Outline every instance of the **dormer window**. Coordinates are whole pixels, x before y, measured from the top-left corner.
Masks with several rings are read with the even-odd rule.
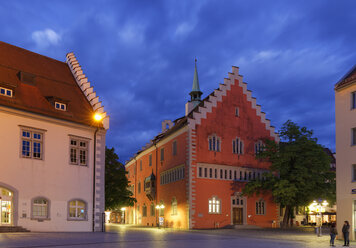
[[[0,95],[10,97],[14,96],[13,95],[13,91],[10,89],[2,87],[0,87]]]
[[[61,110],[62,111],[66,111],[67,107],[66,104],[58,102],[55,102],[55,109]]]

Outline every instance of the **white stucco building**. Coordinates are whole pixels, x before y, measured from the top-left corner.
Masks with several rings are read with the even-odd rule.
[[[105,135],[108,128],[109,118],[94,91],[83,72],[73,53],[67,54],[66,62],[59,61],[4,43],[0,42],[0,170],[0,228],[4,226],[21,226],[31,231],[101,231],[104,208]],[[102,119],[97,121],[93,119],[94,114],[99,114]]]
[[[350,225],[350,239],[355,239],[356,219],[356,66],[350,71],[335,85],[335,103],[336,137],[336,150],[337,158],[336,177],[337,215],[337,225],[339,233],[341,233],[341,229],[345,220],[349,221]]]

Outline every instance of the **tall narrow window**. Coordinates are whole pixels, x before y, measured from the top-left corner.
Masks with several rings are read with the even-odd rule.
[[[142,210],[142,215],[143,217],[147,217],[147,206],[144,204],[143,203]]]
[[[356,92],[352,92],[351,95],[351,109],[356,109]]]
[[[70,163],[73,164],[78,164],[82,166],[87,166],[88,164],[88,141],[82,140],[80,140],[76,138],[70,138]]]
[[[235,116],[238,117],[239,115],[239,108],[237,106],[235,109]]]
[[[177,155],[177,141],[174,141],[172,144],[172,155],[175,156]]]
[[[255,143],[255,154],[258,154],[263,151],[264,147],[263,143],[260,139],[259,141]]]
[[[356,181],[356,164],[353,164],[352,167],[353,177],[353,181]]]
[[[153,202],[152,202],[150,206],[150,216],[155,216],[155,206]]]
[[[243,143],[241,139],[237,138],[232,141],[233,153],[236,154],[243,154]]]
[[[208,139],[209,141],[209,150],[212,151],[219,151],[217,152],[221,151],[221,140],[219,136],[218,138],[215,134],[211,136],[210,135]]]
[[[199,167],[199,177],[202,177],[202,167]]]
[[[177,202],[176,198],[173,198],[171,203],[172,215],[177,215],[178,214],[177,207]]]
[[[352,128],[351,132],[352,131],[351,143],[352,145],[356,145],[356,128]]]
[[[142,193],[141,192],[141,182],[138,182],[137,191],[138,189],[138,194]]]
[[[208,207],[209,207],[208,209],[210,214],[220,214],[221,212],[221,200],[214,196],[208,200],[208,205],[209,203]]]
[[[163,147],[160,151],[160,160],[163,161],[164,161],[164,149]]]
[[[150,154],[149,157],[149,166],[152,166],[152,154]]]
[[[140,171],[142,171],[142,160],[140,160]]]
[[[22,136],[21,138],[22,150],[21,155],[22,153],[22,157],[39,159],[43,159],[43,133],[38,131],[22,129],[21,132]]]

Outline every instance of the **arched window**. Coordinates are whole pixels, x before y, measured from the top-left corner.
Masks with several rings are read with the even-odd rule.
[[[208,204],[209,202],[209,213],[212,214],[220,214],[221,212],[221,200],[219,199],[215,196],[213,196],[213,197],[209,199]]]
[[[238,137],[236,138],[232,141],[232,149],[234,154],[243,154],[243,141],[239,138]]]
[[[43,197],[37,197],[32,200],[32,210],[31,217],[34,219],[48,219],[49,217],[49,200]]]
[[[69,201],[69,205],[68,216],[70,220],[85,220],[87,217],[87,205],[85,201],[77,199],[79,200],[75,200]]]
[[[172,211],[172,215],[177,215],[178,214],[177,207],[177,201],[175,197],[172,199],[171,205]]]
[[[146,204],[143,204],[142,209],[142,215],[143,217],[147,217],[147,208]]]
[[[155,216],[155,206],[153,202],[151,202],[150,209],[150,216]]]
[[[221,141],[220,137],[216,136],[216,134],[212,134],[214,135],[209,136],[208,141],[209,139],[209,150],[212,151],[216,151],[220,152],[221,150]]]
[[[262,141],[260,140],[256,142],[255,145],[255,154],[258,154],[264,150],[264,145]]]
[[[256,202],[256,215],[264,215],[266,211],[265,210],[265,201],[262,199],[260,199],[260,200]]]

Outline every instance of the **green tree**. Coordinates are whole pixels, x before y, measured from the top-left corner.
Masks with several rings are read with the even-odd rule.
[[[259,159],[271,162],[270,171],[264,174],[264,180],[255,180],[246,184],[243,190],[243,195],[249,195],[271,193],[275,202],[280,204],[286,209],[283,219],[283,227],[288,226],[289,220],[293,213],[293,209],[298,206],[306,206],[315,199],[326,199],[331,203],[335,202],[335,173],[330,170],[330,158],[325,152],[323,147],[317,143],[317,139],[312,137],[313,132],[304,127],[300,127],[289,119],[280,130],[279,135],[282,141],[279,143],[266,139],[263,151],[257,155],[257,159]]]
[[[107,210],[114,210],[112,211],[118,210],[122,207],[127,206],[132,206],[136,200],[132,197],[133,193],[129,190],[128,191],[128,186],[129,182],[126,176],[126,172],[123,164],[119,162],[118,157],[113,148],[110,149],[106,147],[105,160],[106,158],[105,165],[105,204]]]

